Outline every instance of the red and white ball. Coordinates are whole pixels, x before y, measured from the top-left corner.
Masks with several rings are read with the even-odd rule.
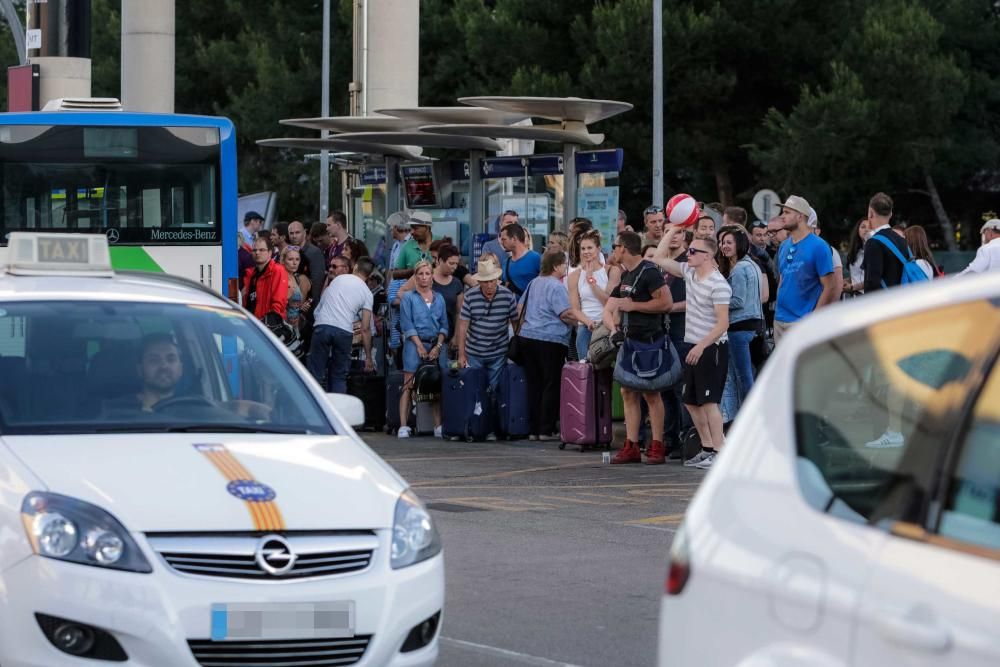
[[[665,210],[668,221],[673,224],[683,227],[690,227],[696,224],[699,216],[699,212],[697,201],[689,194],[681,193],[672,197],[667,203]]]

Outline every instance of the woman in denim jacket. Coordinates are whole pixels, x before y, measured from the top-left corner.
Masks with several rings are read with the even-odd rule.
[[[761,334],[764,326],[762,303],[765,299],[766,282],[762,281],[760,271],[749,256],[749,240],[743,228],[725,227],[719,232],[719,268],[730,284],[733,293],[730,303],[728,338],[730,350],[727,379],[720,407],[725,423],[731,422],[754,383],[754,375],[750,352],[750,344],[756,336]]]
[[[432,288],[432,268],[430,263],[422,260],[414,266],[416,288],[403,294],[400,305],[401,330],[404,341],[403,348],[404,387],[400,399],[400,409],[401,425],[398,432],[398,438],[410,438],[410,429],[406,424],[409,411],[414,374],[423,361],[430,360],[441,364],[446,357],[441,354],[449,330],[445,302],[442,296]],[[435,424],[434,437],[442,437],[440,401],[435,401],[432,406]]]

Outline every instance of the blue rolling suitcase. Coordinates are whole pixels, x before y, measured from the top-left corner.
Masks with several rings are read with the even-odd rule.
[[[441,403],[443,437],[448,438],[463,439],[467,441],[484,440],[493,429],[493,397],[489,390],[487,369],[464,368],[451,370],[443,377]]]
[[[497,435],[509,439],[520,439],[528,436],[530,431],[528,393],[526,384],[526,376],[523,368],[511,362],[503,368],[497,390],[496,402],[497,418]]]

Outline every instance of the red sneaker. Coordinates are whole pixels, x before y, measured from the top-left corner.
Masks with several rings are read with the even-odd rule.
[[[645,463],[650,465],[665,464],[665,448],[662,441],[654,440],[647,449]]]
[[[642,459],[641,454],[636,444],[626,439],[622,448],[611,460],[611,464],[641,463]]]

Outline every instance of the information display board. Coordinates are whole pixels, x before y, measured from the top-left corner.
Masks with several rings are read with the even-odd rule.
[[[407,207],[412,209],[419,208],[439,208],[439,193],[434,173],[433,164],[407,164],[401,166],[402,181]]]

